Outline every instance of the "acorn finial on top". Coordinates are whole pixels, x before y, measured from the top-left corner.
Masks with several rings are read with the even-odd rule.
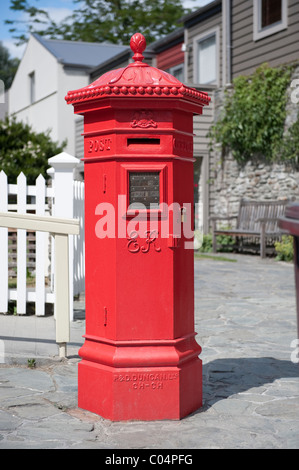
[[[131,37],[130,44],[131,49],[134,53],[133,59],[137,62],[141,62],[145,58],[142,54],[146,47],[146,40],[144,36],[140,33],[136,33]]]

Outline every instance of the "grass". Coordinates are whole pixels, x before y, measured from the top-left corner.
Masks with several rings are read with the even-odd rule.
[[[36,367],[36,360],[34,359],[27,359],[27,366],[32,369]]]
[[[216,261],[224,261],[233,262],[237,262],[237,260],[235,259],[228,258],[223,256],[219,256],[215,255],[216,256],[200,253],[195,253],[194,255],[195,259],[210,259]]]

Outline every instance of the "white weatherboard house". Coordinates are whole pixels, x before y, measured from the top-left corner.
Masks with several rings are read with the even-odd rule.
[[[72,155],[76,155],[76,141],[75,137],[76,121],[79,117],[74,116],[72,107],[66,105],[65,98],[68,91],[78,89],[88,85],[90,81],[90,73],[95,67],[128,49],[128,46],[117,45],[102,43],[93,43],[58,40],[48,40],[36,34],[31,34],[24,54],[9,92],[9,116],[15,116],[17,120],[28,123],[37,132],[44,132],[50,129],[50,135],[53,140],[60,143],[67,138],[67,146],[64,150]]]

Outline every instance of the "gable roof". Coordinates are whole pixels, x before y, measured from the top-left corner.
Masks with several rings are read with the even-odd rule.
[[[76,41],[59,40],[47,39],[33,32],[33,37],[41,43],[58,61],[60,63],[66,66],[73,67],[78,67],[86,69],[91,69],[119,54],[128,48],[128,46],[105,43],[95,43]]]

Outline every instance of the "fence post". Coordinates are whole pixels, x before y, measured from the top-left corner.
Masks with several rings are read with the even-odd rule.
[[[70,297],[65,294],[72,283],[70,283],[68,266],[69,264],[68,235],[62,234],[55,234],[54,238],[55,240],[55,291],[56,321],[56,341],[58,344],[60,357],[66,357],[67,352],[66,351],[67,344],[70,340],[70,319],[68,314]]]
[[[8,309],[8,228],[0,228],[0,288],[0,313],[6,313]],[[3,170],[0,173],[0,212],[7,212],[8,202],[8,190],[7,177]]]
[[[46,238],[46,234],[42,232],[36,232],[36,297],[35,304],[36,310],[36,314],[41,316],[45,315],[45,293],[46,295],[45,286],[45,254]],[[36,180],[36,214],[41,216],[45,216],[45,198],[46,192],[45,181],[44,177],[40,174]]]
[[[55,273],[54,261],[50,263],[50,283],[52,293],[55,289],[54,284],[54,271]],[[50,176],[51,180],[51,186],[54,192],[54,177],[55,173],[54,168],[51,167],[47,169],[47,174]],[[55,258],[55,253],[54,236],[51,234],[49,234],[50,238],[51,250],[51,257],[53,261]],[[54,206],[54,195],[53,193],[52,200],[52,204],[51,206],[52,214],[53,216]]]
[[[17,314],[26,314],[26,308],[27,288],[26,284],[27,276],[27,247],[26,230],[17,229],[17,234]],[[21,172],[17,179],[17,212],[20,214],[26,214],[27,192],[27,180],[25,175]]]
[[[53,214],[55,217],[72,219],[74,213],[73,190],[73,175],[74,169],[79,163],[80,160],[64,152],[48,159],[48,163],[54,170],[54,176],[52,180],[52,183],[54,187],[54,195]],[[69,290],[70,296],[69,300],[70,320],[71,322],[73,319],[73,274],[74,270],[73,257],[74,244],[72,234],[69,238]]]

